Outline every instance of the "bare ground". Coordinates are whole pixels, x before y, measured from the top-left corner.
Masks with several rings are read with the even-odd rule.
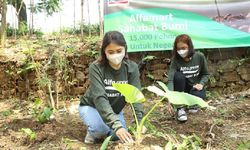
[[[227,95],[210,101],[210,105],[215,106],[217,109],[213,111],[202,109],[196,114],[188,114],[188,121],[184,123],[180,123],[176,122],[175,118],[168,113],[165,103],[161,104],[150,117],[151,127],[148,123],[148,131],[144,138],[141,145],[126,146],[130,149],[155,149],[155,146],[159,146],[163,148],[169,140],[181,142],[180,133],[188,136],[196,134],[201,139],[202,143],[200,146],[203,149],[237,149],[241,143],[248,143],[249,147],[250,137],[250,90],[243,92]],[[86,127],[84,126],[79,118],[76,108],[77,108],[78,101],[73,101],[65,107],[64,111],[58,111],[54,113],[54,119],[46,123],[42,124],[36,121],[36,119],[30,114],[30,110],[32,102],[22,101],[15,99],[0,100],[0,149],[61,149],[88,149],[92,150],[100,148],[100,144],[86,145],[82,142],[86,133]],[[37,136],[35,140],[30,140],[28,136],[21,131],[21,128],[30,128],[35,132]],[[124,149],[127,147],[117,141],[109,145],[108,149]],[[154,98],[147,98],[148,101],[144,103],[146,113],[150,109],[155,102]],[[124,113],[129,127],[132,119],[132,115],[128,106],[126,108]],[[249,149],[246,146],[242,149]]]

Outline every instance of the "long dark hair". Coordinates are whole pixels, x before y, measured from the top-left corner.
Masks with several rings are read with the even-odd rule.
[[[187,57],[192,57],[195,52],[194,49],[192,41],[189,35],[185,34],[180,34],[182,35],[178,35],[175,39],[173,49],[173,57],[179,59],[181,58],[177,52],[177,43],[181,42],[186,44],[188,45],[188,49],[189,49]]]
[[[127,49],[127,45],[124,37],[123,34],[117,31],[108,31],[110,32],[106,32],[103,39],[100,53],[100,57],[98,58],[98,62],[102,64],[104,64],[108,63],[108,62],[105,52],[106,47],[111,43],[112,43],[125,47],[125,55],[124,59],[128,59]]]

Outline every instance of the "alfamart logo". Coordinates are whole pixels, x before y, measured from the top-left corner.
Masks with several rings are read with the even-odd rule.
[[[115,6],[128,5],[129,4],[129,0],[108,0],[108,6]]]

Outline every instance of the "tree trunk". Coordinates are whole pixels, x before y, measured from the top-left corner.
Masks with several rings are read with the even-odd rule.
[[[0,11],[1,9],[1,21],[0,34],[1,46],[3,47],[5,46],[6,34],[6,27],[7,23],[6,19],[7,7],[6,0],[0,0],[1,4]]]
[[[24,2],[22,1],[24,0],[12,0],[11,3],[13,6],[14,7],[15,7],[18,18],[18,24],[20,28],[20,25],[26,25],[27,27],[27,17],[26,6]]]
[[[75,29],[76,25],[76,12],[75,8],[76,10],[75,4],[75,0],[73,0],[73,10],[74,8],[73,12],[73,16],[74,20],[73,19],[74,27],[74,33],[76,29],[76,27]]]
[[[33,33],[34,23],[34,0],[30,0],[30,8],[31,6],[30,13],[30,18],[31,22],[30,20],[31,24],[30,22],[29,33],[30,31],[30,37]]]
[[[85,0],[87,1],[87,5],[88,19],[88,26],[89,34],[89,38],[91,35],[91,31],[90,18],[90,13],[89,6],[90,8],[89,4],[89,0]]]
[[[103,36],[104,31],[103,30],[103,2],[100,0],[98,0],[99,14],[99,22],[100,34],[100,38],[104,37]]]
[[[27,27],[27,17],[26,6],[24,2],[23,2],[22,6],[21,3],[17,3],[17,9],[19,10],[20,8],[20,12],[17,12],[20,14],[18,14],[19,28],[21,24],[22,25],[26,25]]]
[[[81,36],[81,40],[83,43],[83,35],[84,37],[83,32],[83,26],[84,22],[83,17],[84,3],[84,0],[81,0],[81,20],[80,24]]]

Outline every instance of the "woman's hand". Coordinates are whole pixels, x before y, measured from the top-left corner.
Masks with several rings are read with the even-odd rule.
[[[124,143],[133,143],[134,141],[130,133],[124,128],[121,128],[117,130],[116,133],[116,134],[120,140]]]
[[[200,91],[201,90],[203,89],[203,85],[201,84],[196,84],[192,87]]]

